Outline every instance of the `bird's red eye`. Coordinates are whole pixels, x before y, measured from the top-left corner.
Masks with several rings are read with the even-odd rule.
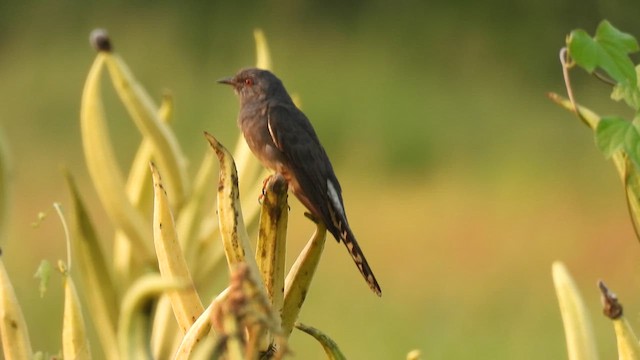
[[[247,86],[252,86],[253,84],[253,79],[249,78],[245,78],[244,80],[244,84]]]

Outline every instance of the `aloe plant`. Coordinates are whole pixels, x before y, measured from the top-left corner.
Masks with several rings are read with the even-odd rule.
[[[252,156],[240,137],[232,155],[213,135],[206,133],[204,138],[211,146],[193,179],[187,172],[187,162],[171,126],[173,101],[166,93],[159,106],[136,79],[104,30],[95,30],[90,37],[97,54],[89,71],[82,95],[80,121],[84,156],[91,180],[115,233],[111,242],[99,238],[73,174],[63,172],[71,197],[68,259],[58,265],[63,281],[65,304],[62,337],[62,353],[65,358],[89,358],[94,355],[110,359],[202,359],[219,358],[236,359],[281,358],[289,352],[287,342],[299,315],[324,246],[327,231],[320,223],[304,249],[287,272],[285,261],[288,213],[286,181],[275,175],[265,183],[262,204],[256,201],[263,188],[262,181],[267,174]],[[109,136],[107,116],[101,94],[105,72],[142,138],[128,173],[121,169],[114,155],[115,145]],[[27,328],[8,276],[0,258],[0,311],[5,315],[0,324],[5,359],[25,359],[34,356]],[[256,29],[257,66],[269,69],[271,61],[264,33]],[[296,325],[321,341],[330,358],[344,358],[333,341],[314,329]],[[246,225],[257,222],[259,227],[257,243],[254,249]],[[89,326],[93,327],[100,344],[92,347],[86,334]],[[0,191],[5,192],[4,157],[0,156]],[[216,289],[214,279],[229,276],[229,286],[225,289]],[[108,258],[105,246],[113,246],[113,256]],[[239,186],[251,190],[240,197]],[[217,193],[215,205],[205,201]],[[226,259],[229,272],[219,266]],[[77,274],[80,286],[77,290],[74,279]],[[0,233],[5,225],[0,221]]]

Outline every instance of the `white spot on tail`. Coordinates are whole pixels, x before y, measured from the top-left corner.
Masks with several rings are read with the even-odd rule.
[[[340,197],[337,191],[332,182],[328,178],[327,183],[327,192],[332,205],[340,214],[343,219],[345,216],[345,212],[340,200]]]

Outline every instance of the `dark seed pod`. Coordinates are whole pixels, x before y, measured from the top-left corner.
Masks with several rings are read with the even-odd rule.
[[[98,51],[102,51],[111,52],[113,48],[108,34],[105,29],[94,29],[90,35],[90,42],[93,47]]]

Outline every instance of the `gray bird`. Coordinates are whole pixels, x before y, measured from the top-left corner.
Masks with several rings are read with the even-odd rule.
[[[240,101],[238,124],[251,150],[264,166],[282,175],[287,181],[292,192],[311,213],[325,224],[328,230],[338,242],[342,240],[369,286],[380,297],[381,289],[348,223],[343,203],[341,188],[330,161],[310,122],[303,112],[296,107],[281,81],[272,72],[255,68],[243,69],[233,77],[222,79],[217,82],[232,85]]]

